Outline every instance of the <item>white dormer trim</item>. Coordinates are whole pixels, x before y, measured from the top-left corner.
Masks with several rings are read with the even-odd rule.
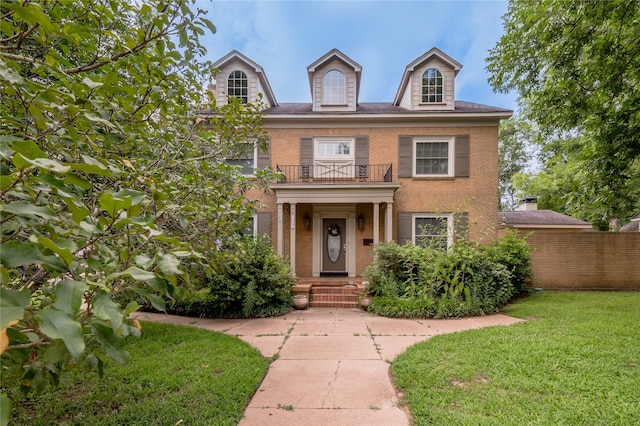
[[[258,64],[236,50],[233,50],[213,63],[213,68],[220,71],[213,77],[216,77],[216,100],[219,105],[223,105],[227,103],[227,92],[226,88],[228,76],[232,71],[239,70],[245,72],[249,80],[249,102],[256,102],[258,98],[258,93],[262,93],[264,102],[270,107],[279,106],[263,68]]]
[[[458,62],[438,49],[434,47],[410,63],[405,69],[397,92],[393,101],[394,105],[401,106],[410,110],[430,110],[434,109],[447,110],[451,110],[455,109],[454,100],[455,87],[454,83],[455,77],[461,69],[463,65]],[[443,74],[444,82],[444,98],[442,103],[424,104],[421,100],[422,75],[428,68],[435,68]]]
[[[358,101],[362,69],[362,67],[356,62],[337,49],[333,49],[307,67],[312,98],[313,111],[355,111]],[[328,71],[335,70],[342,72],[345,78],[345,104],[337,105],[328,103],[323,99],[324,95],[324,77]]]

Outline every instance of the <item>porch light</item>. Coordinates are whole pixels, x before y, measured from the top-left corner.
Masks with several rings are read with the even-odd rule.
[[[308,214],[305,214],[304,219],[304,224],[305,230],[309,231],[311,226],[311,219]]]
[[[362,214],[360,214],[357,219],[357,225],[359,230],[362,231],[364,227],[364,218]]]

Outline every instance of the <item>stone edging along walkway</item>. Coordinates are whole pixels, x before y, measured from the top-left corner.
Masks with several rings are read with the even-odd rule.
[[[402,399],[395,389],[390,376],[390,362],[410,346],[436,335],[491,326],[510,325],[523,320],[501,315],[495,315],[448,320],[423,320],[393,319],[375,316],[358,309],[310,308],[302,311],[294,311],[282,317],[255,319],[205,319],[146,313],[137,314],[138,318],[156,322],[189,325],[234,335],[260,350],[265,357],[275,357],[265,378],[245,411],[240,426],[274,426],[297,425],[302,426],[359,425],[402,426],[411,424],[408,415],[399,405]]]

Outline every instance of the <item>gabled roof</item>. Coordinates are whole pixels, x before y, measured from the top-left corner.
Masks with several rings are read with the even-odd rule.
[[[456,76],[463,66],[461,64],[437,48],[434,47],[413,61],[406,67],[393,103],[399,105],[406,88],[409,82],[410,77],[417,67],[421,66],[425,62],[435,56],[437,57],[449,65],[454,71]]]
[[[620,230],[622,232],[636,232],[640,231],[640,216],[639,216],[632,218],[629,223],[621,227]]]
[[[585,221],[551,210],[517,210],[515,211],[501,211],[498,215],[498,223],[501,225],[511,226],[534,227],[577,228],[588,229],[593,228],[591,224]]]
[[[362,70],[362,66],[337,49],[335,48],[330,51],[315,61],[307,67],[312,97],[313,97],[313,75],[317,69],[332,59],[337,58],[355,71],[356,77],[356,102],[358,98]]]
[[[233,60],[237,60],[243,63],[254,71],[259,78],[262,89],[264,90],[267,102],[271,106],[278,106],[278,104],[272,89],[269,83],[263,68],[258,64],[236,50],[233,50],[212,64],[213,68],[220,68]]]

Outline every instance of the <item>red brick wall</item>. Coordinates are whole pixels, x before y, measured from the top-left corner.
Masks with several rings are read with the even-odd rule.
[[[588,232],[541,232],[535,231],[528,237],[527,243],[532,249],[532,262],[534,277],[533,288],[564,290],[640,290],[640,233]]]

